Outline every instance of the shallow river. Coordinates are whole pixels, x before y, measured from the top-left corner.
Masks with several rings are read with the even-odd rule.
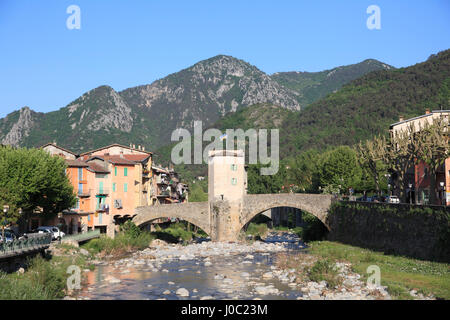
[[[230,255],[209,256],[210,266],[205,266],[203,257],[187,260],[181,260],[177,259],[161,261],[160,268],[156,271],[145,265],[120,268],[108,265],[104,266],[97,266],[95,270],[87,272],[87,283],[79,297],[89,299],[198,299],[207,297],[215,299],[251,299],[255,298],[272,299],[295,299],[303,294],[298,289],[292,287],[276,278],[267,279],[263,278],[263,274],[272,270],[276,253],[272,252],[253,252],[248,259],[249,253]],[[280,242],[288,249],[288,253],[297,252],[306,246],[297,237],[291,234],[280,236],[273,234],[267,238],[266,242]],[[186,288],[189,292],[189,297],[180,297],[175,293],[178,288]],[[269,289],[265,292],[257,291],[256,287]],[[112,278],[119,279],[112,282],[107,280]]]

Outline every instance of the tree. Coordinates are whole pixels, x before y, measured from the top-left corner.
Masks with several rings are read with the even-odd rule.
[[[66,175],[66,165],[64,160],[59,157],[55,157],[40,149],[14,149],[10,147],[0,148],[0,188],[8,190],[10,194],[8,201],[10,206],[18,208],[22,208],[25,217],[19,217],[26,219],[36,209],[41,208],[45,217],[50,217],[60,212],[73,206],[76,201],[73,188],[69,180]]]
[[[437,199],[436,196],[437,192],[436,187],[436,172],[444,163],[450,154],[449,148],[448,129],[448,120],[446,121],[440,118],[436,118],[432,124],[426,122],[424,126],[419,129],[420,131],[416,134],[416,138],[418,145],[417,159],[424,162],[429,168],[431,190],[430,191],[430,203],[435,204]]]
[[[301,192],[317,192],[318,188],[318,182],[317,175],[318,169],[317,165],[320,158],[320,153],[315,150],[309,150],[293,158],[287,160],[287,180],[288,184],[295,184]]]
[[[337,188],[341,191],[342,190],[346,191],[350,188],[355,188],[355,186],[359,185],[361,180],[361,168],[358,163],[356,152],[348,146],[340,146],[333,150],[329,151],[324,154],[319,162],[318,169],[318,174],[321,187],[332,190]]]
[[[386,157],[387,143],[386,139],[382,136],[375,136],[374,140],[368,140],[364,143],[360,142],[357,148],[358,160],[362,168],[367,169],[370,173],[373,179],[376,191],[379,196],[381,191],[380,184],[382,175],[386,173],[386,166],[382,160]]]
[[[277,193],[281,191],[284,182],[286,178],[286,172],[285,165],[280,165],[278,173],[274,175],[261,175],[260,172],[261,164],[256,164],[252,165],[249,165],[248,172],[248,194],[262,194]]]
[[[416,139],[416,130],[414,123],[410,123],[405,130],[400,130],[394,133],[389,142],[385,146],[385,151],[383,154],[383,160],[390,170],[397,174],[397,188],[400,200],[406,203],[406,195],[404,191],[405,179],[408,169],[411,166],[415,163],[420,149],[419,140]]]
[[[208,188],[207,184],[207,180],[203,181],[195,181],[195,179],[191,185],[190,184],[189,202],[203,202],[208,201],[208,193],[204,191]]]

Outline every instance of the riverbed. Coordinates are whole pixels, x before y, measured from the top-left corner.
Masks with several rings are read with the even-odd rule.
[[[86,270],[86,283],[78,297],[80,299],[118,299],[122,300],[133,299],[141,300],[172,299],[274,299],[304,299],[313,297],[312,293],[319,297],[319,292],[326,287],[326,283],[308,283],[306,291],[303,284],[297,282],[294,270],[280,270],[274,265],[278,253],[297,254],[306,248],[305,244],[295,235],[287,233],[283,234],[272,233],[263,241],[256,241],[252,243],[215,243],[207,241],[186,245],[158,243],[142,251],[136,252],[130,257],[108,262],[100,262],[93,271]],[[368,291],[355,293],[346,290],[343,294],[345,298],[371,298]],[[353,280],[358,283],[358,276]]]

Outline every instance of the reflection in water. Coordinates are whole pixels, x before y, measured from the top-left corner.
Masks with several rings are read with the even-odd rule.
[[[192,260],[172,260],[162,261],[160,269],[155,271],[147,265],[116,268],[112,266],[99,266],[93,271],[87,273],[87,284],[80,295],[92,299],[157,299],[163,298],[170,299],[199,299],[204,296],[211,296],[217,299],[250,299],[257,297],[268,299],[293,299],[302,295],[300,291],[281,282],[277,279],[263,279],[261,275],[272,270],[273,260],[275,256],[273,253],[252,253],[253,258],[249,258],[246,254],[223,256],[213,256],[209,258],[212,265],[205,267],[203,257]],[[295,236],[291,235],[279,236],[274,235],[267,238],[266,242],[283,242],[290,252],[296,252],[306,246]],[[255,294],[255,286],[271,286],[279,290],[280,294]],[[187,298],[181,298],[175,294],[176,290],[181,287],[188,289],[191,295]],[[166,290],[170,290],[170,294],[164,294]],[[161,271],[165,269],[169,272]]]

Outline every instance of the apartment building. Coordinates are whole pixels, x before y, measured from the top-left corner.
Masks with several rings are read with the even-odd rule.
[[[406,192],[407,198],[407,202],[421,204],[430,204],[430,196],[431,192],[435,192],[437,201],[436,205],[450,205],[450,158],[447,158],[442,166],[437,170],[435,179],[436,185],[431,185],[430,173],[428,167],[424,162],[412,163],[407,172],[403,187]],[[412,124],[416,132],[427,123],[431,124],[437,119],[443,119],[447,124],[449,120],[450,110],[436,110],[432,111],[426,110],[425,114],[414,118],[406,119],[401,118],[398,122],[390,125],[390,132],[391,138],[402,131],[407,130],[408,126]]]
[[[97,229],[113,237],[118,230],[118,225],[133,217],[135,207],[142,206],[187,201],[187,185],[180,183],[177,173],[172,169],[154,166],[152,154],[143,147],[130,144],[129,147],[118,144],[114,144],[86,152],[78,155],[53,143],[50,143],[40,147],[53,155],[63,157],[67,164],[67,174],[73,186],[77,199],[76,206],[60,214],[53,225],[57,224],[68,233],[74,233]],[[39,224],[35,220],[34,224]]]

